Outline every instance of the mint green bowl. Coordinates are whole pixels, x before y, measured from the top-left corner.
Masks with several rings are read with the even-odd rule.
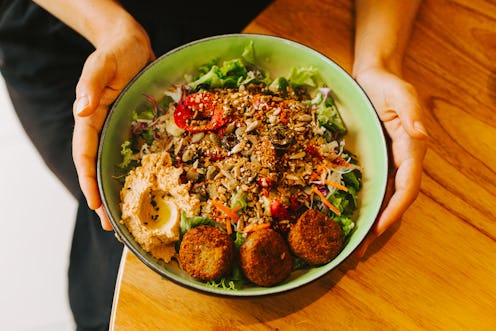
[[[360,244],[371,228],[379,212],[385,195],[388,170],[388,158],[387,145],[381,124],[372,105],[364,92],[348,73],[333,61],[314,50],[301,44],[289,40],[271,36],[252,34],[233,34],[212,37],[190,43],[171,51],[159,58],[148,66],[129,83],[112,106],[103,128],[98,154],[97,175],[100,192],[104,205],[116,233],[130,250],[146,265],[166,278],[193,289],[215,294],[234,296],[256,296],[276,293],[294,289],[317,279],[332,270],[350,255]],[[141,92],[157,97],[161,95],[163,88],[176,83],[184,82],[184,75],[193,73],[197,67],[215,59],[223,60],[239,57],[245,47],[252,40],[254,44],[255,54],[258,65],[269,70],[272,78],[281,75],[287,76],[293,66],[315,66],[337,97],[337,105],[349,131],[346,137],[347,147],[358,155],[363,169],[363,188],[360,193],[358,215],[355,230],[339,255],[328,264],[308,270],[294,272],[285,282],[273,287],[249,287],[236,291],[207,287],[204,283],[194,280],[181,270],[176,262],[166,264],[156,259],[142,249],[124,225],[120,223],[120,184],[114,177],[117,165],[121,162],[120,147],[124,140],[129,138],[130,126],[133,111],[145,109],[149,105]]]

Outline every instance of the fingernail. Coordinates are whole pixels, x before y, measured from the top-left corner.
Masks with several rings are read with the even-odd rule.
[[[418,121],[414,122],[413,126],[417,132],[418,132],[427,137],[429,136],[425,127],[422,122]]]
[[[85,96],[81,96],[83,97],[78,98],[75,103],[75,111],[77,115],[78,115],[82,114],[89,104],[89,101],[87,97]]]

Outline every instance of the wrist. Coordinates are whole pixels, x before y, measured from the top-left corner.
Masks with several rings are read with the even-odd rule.
[[[352,75],[355,79],[362,73],[373,69],[378,70],[386,71],[400,77],[402,76],[402,57],[395,56],[395,57],[388,56],[379,52],[363,52],[356,55],[352,68]]]
[[[126,11],[121,7],[115,7],[107,11],[105,15],[99,15],[99,17],[85,18],[84,20],[83,35],[92,43],[95,48],[105,47],[107,45],[111,44],[117,40],[124,38],[132,38],[134,37],[143,42],[147,39],[146,34],[138,22]],[[109,19],[110,16],[113,19]]]
[[[353,75],[355,76],[362,72],[372,68],[380,68],[398,76],[402,75],[402,66],[403,58],[421,0],[410,0],[406,1],[388,0],[361,0],[355,2],[356,10],[355,53],[355,61],[353,65]]]

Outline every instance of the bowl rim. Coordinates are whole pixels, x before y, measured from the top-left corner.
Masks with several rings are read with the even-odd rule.
[[[332,59],[316,49],[297,41],[288,38],[256,33],[228,33],[202,38],[186,43],[166,52],[147,65],[134,76],[122,90],[109,108],[105,121],[99,136],[96,165],[99,194],[106,213],[113,227],[114,234],[142,263],[163,277],[187,288],[206,294],[231,297],[254,297],[271,295],[285,292],[303,287],[316,281],[336,268],[353,254],[356,249],[362,244],[372,230],[377,219],[387,202],[389,179],[392,167],[391,158],[390,143],[383,123],[380,119],[372,102],[358,82],[339,64]],[[384,157],[386,157],[386,179],[380,188],[381,196],[377,202],[379,207],[371,224],[361,239],[357,242],[355,250],[344,256],[338,256],[334,260],[334,267],[328,268],[323,268],[313,277],[295,282],[282,283],[271,287],[253,287],[253,291],[235,290],[228,290],[220,288],[209,287],[202,283],[197,283],[187,279],[177,279],[166,272],[150,260],[145,258],[135,246],[136,242],[134,242],[123,233],[120,227],[120,220],[115,220],[110,211],[110,207],[106,197],[102,176],[102,156],[105,140],[103,139],[118,105],[120,101],[140,77],[165,58],[184,49],[217,39],[225,39],[227,38],[262,38],[290,44],[295,47],[302,48],[310,52],[335,66],[342,75],[348,78],[364,97],[373,111],[373,115],[380,129],[381,146],[384,146]]]

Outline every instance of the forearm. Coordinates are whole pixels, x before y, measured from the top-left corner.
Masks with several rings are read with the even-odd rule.
[[[83,36],[96,47],[105,43],[106,40],[113,37],[112,34],[127,30],[130,26],[134,28],[138,25],[133,18],[117,1],[109,0],[87,0],[83,1],[77,0],[32,0],[56,17]]]
[[[362,71],[372,67],[383,67],[396,74],[401,76],[401,70],[404,53],[407,46],[421,0],[356,0],[355,5],[356,11],[355,15],[356,19],[355,44],[355,58],[353,68],[353,73],[354,77]]]

